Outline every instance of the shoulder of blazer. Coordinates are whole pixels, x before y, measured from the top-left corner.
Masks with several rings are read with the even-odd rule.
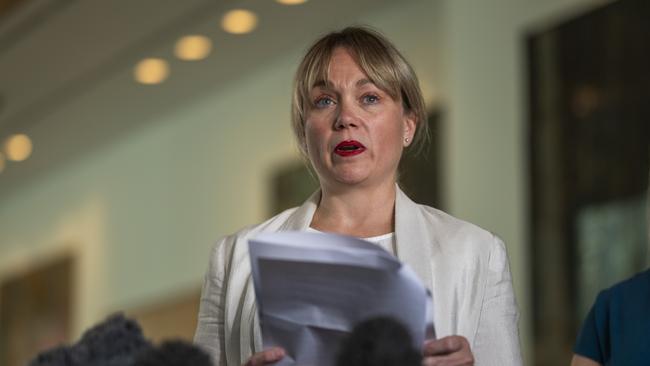
[[[248,263],[248,245],[246,245],[249,239],[262,232],[268,232],[277,231],[287,220],[297,208],[291,208],[259,224],[253,225],[243,228],[236,232],[221,238],[214,245],[212,249],[209,270],[212,276],[217,275],[217,270],[220,274],[218,275],[227,281],[224,286],[229,287],[229,281],[232,277],[233,273],[245,273],[249,270],[241,270],[249,267],[244,263]],[[226,292],[224,291],[224,297]]]
[[[486,255],[497,246],[500,240],[491,232],[476,225],[460,219],[438,209],[424,205],[418,205],[422,215],[429,226],[430,232],[435,238],[435,242],[446,252],[456,252],[462,255]]]

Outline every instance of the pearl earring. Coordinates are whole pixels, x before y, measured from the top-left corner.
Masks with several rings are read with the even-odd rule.
[[[406,142],[404,143],[409,143],[409,138],[407,137],[405,137],[404,141]]]

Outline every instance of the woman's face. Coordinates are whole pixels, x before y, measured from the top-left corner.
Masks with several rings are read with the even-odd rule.
[[[337,48],[333,53],[329,68],[329,79],[322,85],[315,86],[310,93],[311,102],[305,121],[305,130],[307,151],[309,158],[319,177],[320,185],[332,188],[343,188],[355,186],[370,186],[395,181],[397,169],[403,149],[411,142],[415,131],[415,122],[411,115],[405,114],[401,100],[394,100],[385,92],[372,83],[345,48]]]

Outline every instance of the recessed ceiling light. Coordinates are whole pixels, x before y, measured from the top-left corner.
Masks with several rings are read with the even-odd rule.
[[[150,85],[162,83],[169,75],[169,65],[165,60],[157,58],[148,58],[140,61],[134,68],[134,77],[137,82]]]
[[[7,159],[13,161],[22,161],[27,159],[31,155],[33,147],[31,140],[27,135],[23,134],[16,134],[9,137],[6,141],[4,148]]]
[[[307,2],[307,0],[276,0],[278,3],[286,5],[298,5]]]
[[[195,61],[204,59],[210,54],[212,47],[212,42],[208,37],[200,35],[189,35],[183,37],[176,42],[174,52],[179,59],[187,61]]]
[[[248,10],[240,9],[236,9],[228,12],[223,16],[221,24],[223,29],[227,32],[234,34],[243,34],[252,32],[256,27],[258,22],[258,18],[256,14]]]

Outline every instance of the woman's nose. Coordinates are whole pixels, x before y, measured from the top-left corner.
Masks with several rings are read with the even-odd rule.
[[[335,129],[339,130],[342,129],[352,127],[357,127],[358,123],[357,116],[353,106],[348,103],[340,103],[338,113],[336,117],[335,124]]]

